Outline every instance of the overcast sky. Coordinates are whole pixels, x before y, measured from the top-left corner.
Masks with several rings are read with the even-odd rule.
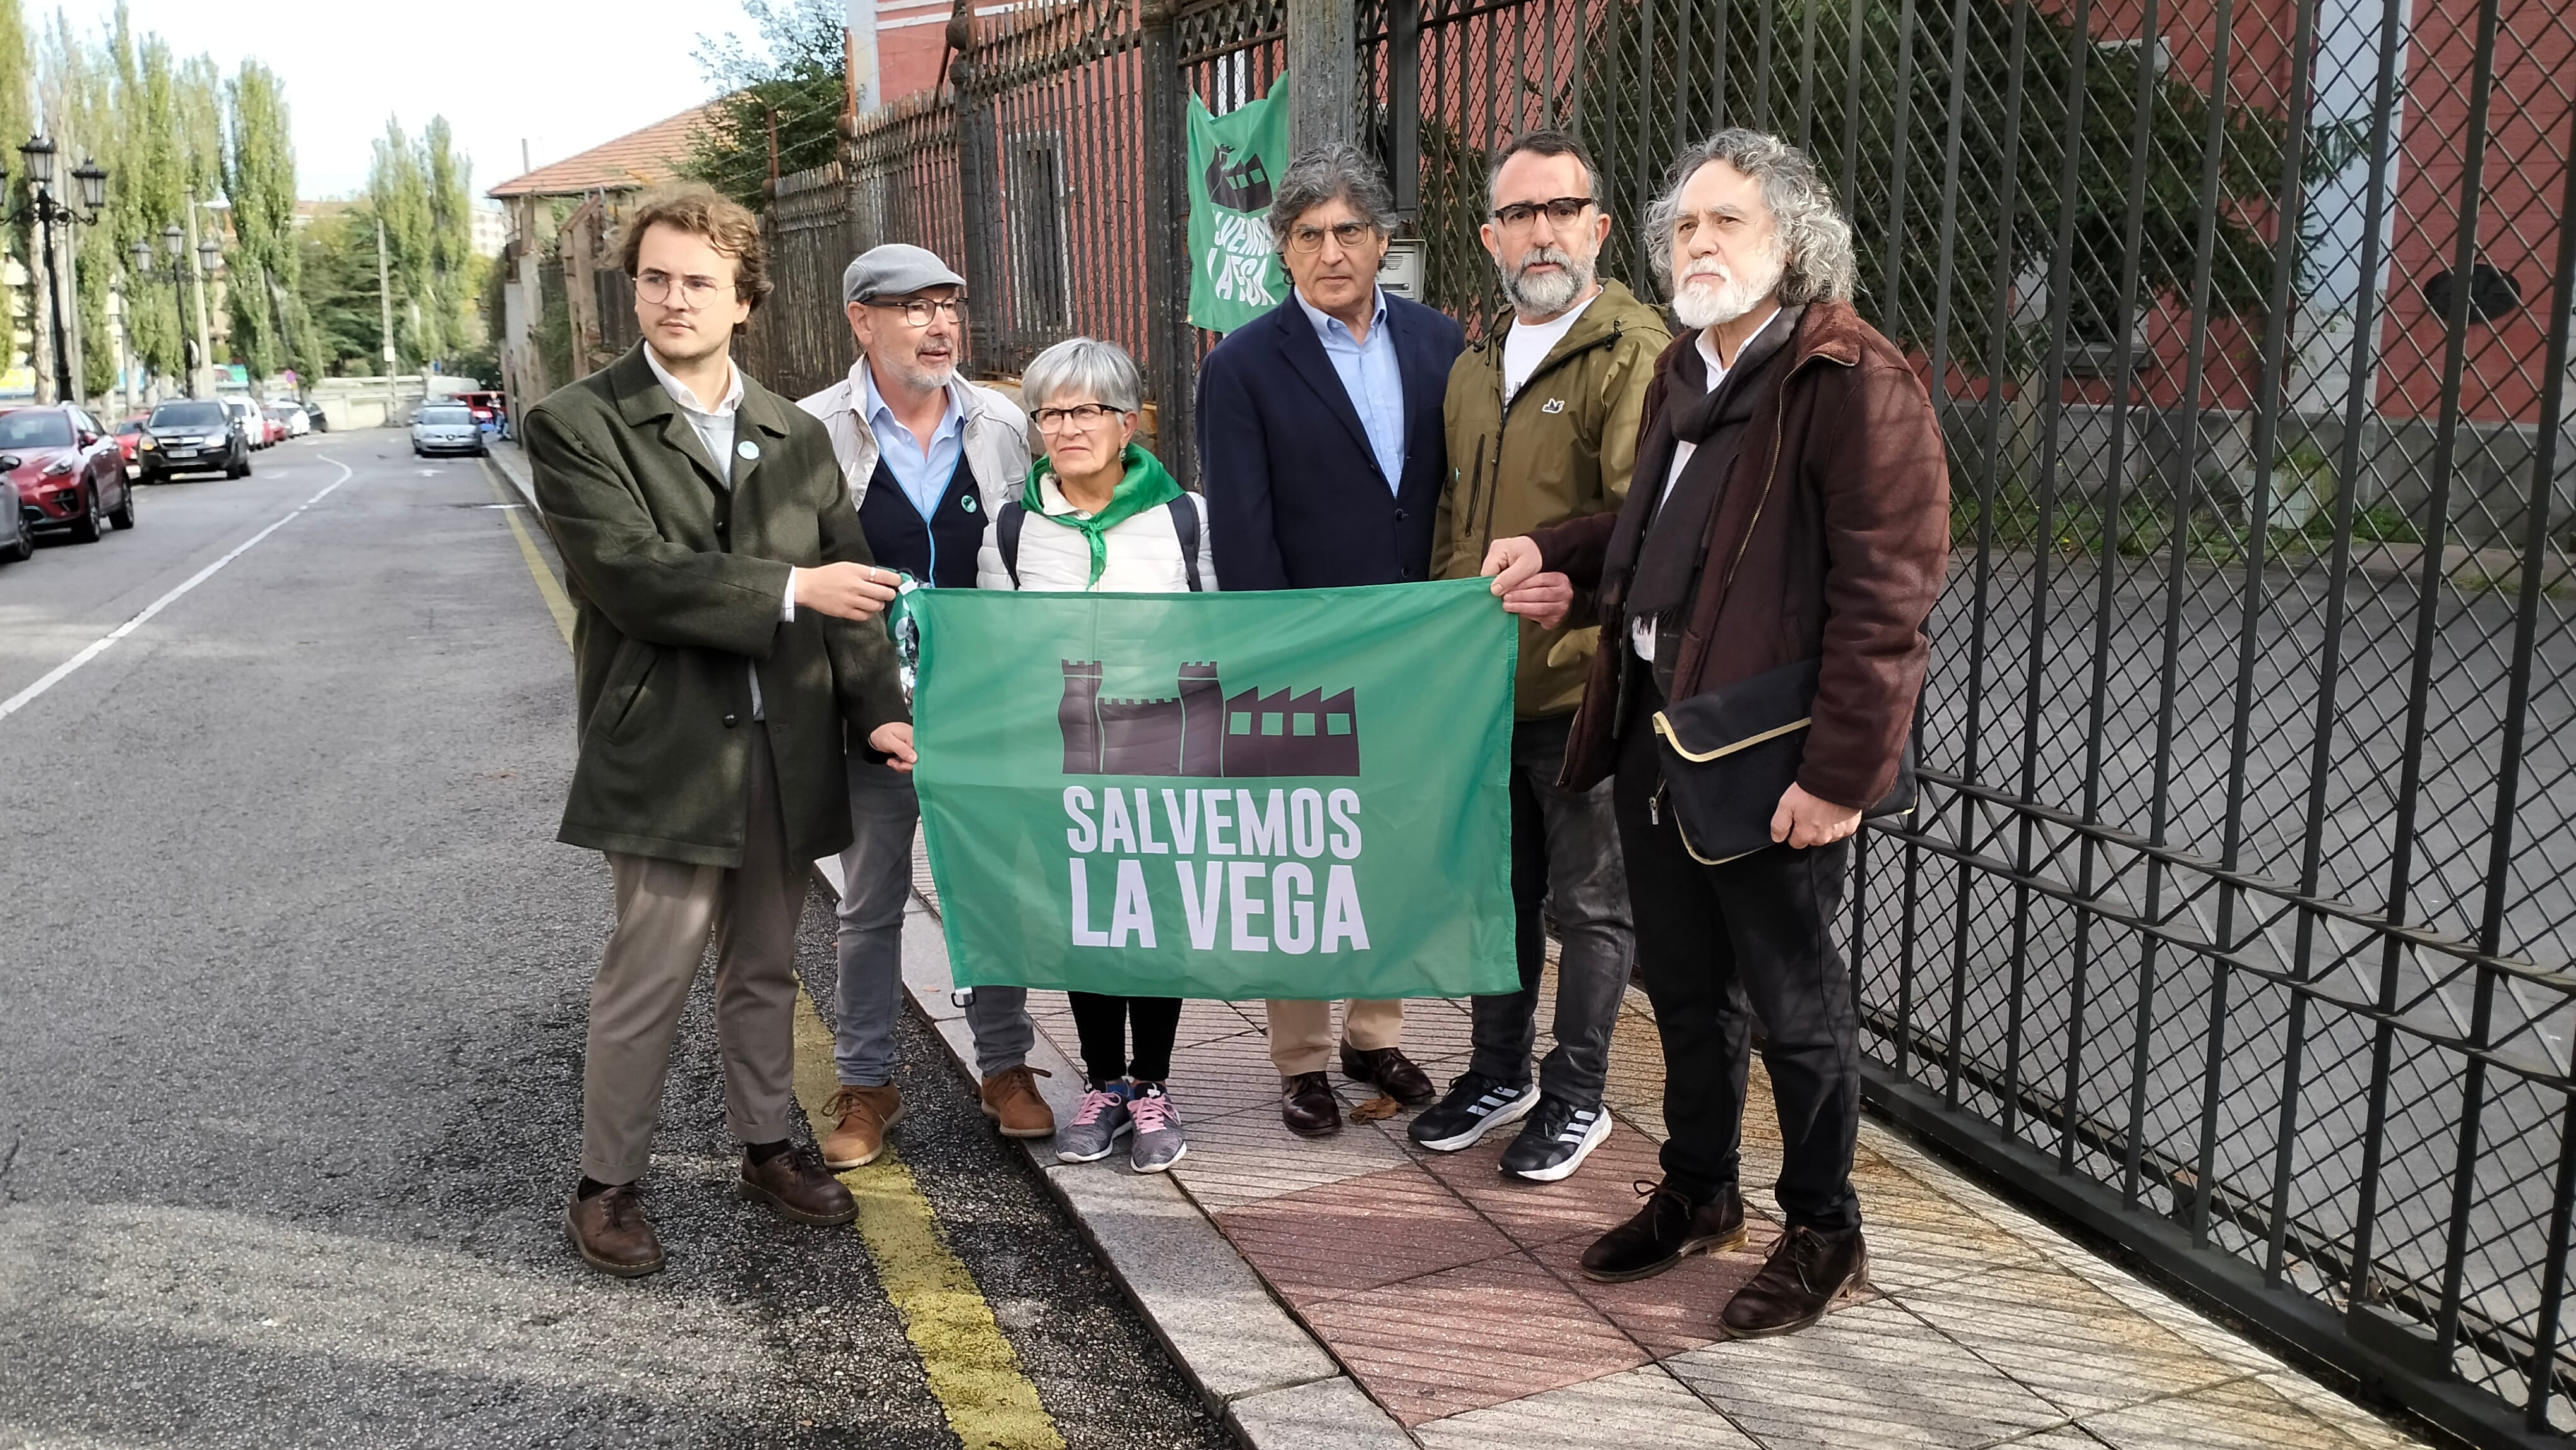
[[[521,140],[540,167],[702,102],[710,91],[694,59],[702,32],[751,32],[736,0],[616,0],[510,0],[483,6],[405,10],[348,0],[271,0],[249,9],[194,0],[128,0],[135,32],[158,31],[183,56],[204,51],[229,76],[250,55],[280,74],[293,115],[300,193],[307,198],[352,194],[364,186],[374,140],[391,114],[414,136],[431,115],[444,114],[471,158],[474,195],[521,171]],[[111,12],[112,0],[70,0],[65,13],[94,32]]]

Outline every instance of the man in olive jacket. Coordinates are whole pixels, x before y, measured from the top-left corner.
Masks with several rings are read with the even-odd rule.
[[[1601,209],[1598,174],[1580,143],[1559,131],[1534,131],[1513,141],[1490,172],[1492,216],[1481,232],[1514,307],[1511,320],[1457,359],[1443,405],[1450,471],[1435,514],[1432,577],[1474,577],[1491,542],[1593,515],[1615,514],[1628,494],[1647,386],[1669,334],[1662,315],[1615,281],[1596,281],[1596,262],[1612,221]],[[1504,1173],[1543,1183],[1570,1176],[1613,1127],[1602,1101],[1609,1044],[1635,953],[1631,917],[1608,784],[1575,791],[1558,785],[1569,732],[1600,630],[1585,614],[1552,629],[1521,620],[1510,781],[1511,861],[1520,990],[1473,1001],[1473,1058],[1444,1098],[1410,1125],[1411,1138],[1432,1151],[1462,1151],[1502,1124],[1522,1122],[1500,1161]],[[1561,947],[1552,1049],[1532,1082],[1530,1060],[1544,955],[1543,904],[1556,921]]]
[[[592,989],[586,1048],[582,1177],[566,1215],[575,1246],[592,1266],[623,1277],[654,1272],[664,1257],[640,1196],[673,1037],[712,931],[718,948],[716,1007],[731,1129],[746,1147],[738,1188],[798,1223],[847,1223],[855,1208],[811,1147],[793,1143],[792,1041],[795,939],[812,859],[837,853],[851,838],[843,769],[845,727],[909,767],[911,734],[879,612],[894,590],[873,564],[821,424],[742,375],[729,359],[730,338],[767,291],[755,218],[705,187],[682,187],[644,199],[621,238],[644,341],[614,364],[547,397],[524,420],[536,494],[574,599],[579,755],[558,839],[608,854],[618,918]]]

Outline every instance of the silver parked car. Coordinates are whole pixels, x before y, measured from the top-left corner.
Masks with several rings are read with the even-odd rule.
[[[415,415],[411,430],[412,447],[417,456],[450,453],[483,456],[487,451],[484,436],[469,407],[457,404],[430,403],[421,407]]]

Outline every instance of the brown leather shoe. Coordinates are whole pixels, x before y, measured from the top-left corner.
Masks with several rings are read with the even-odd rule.
[[[1282,1115],[1285,1126],[1293,1133],[1303,1137],[1322,1137],[1337,1133],[1342,1125],[1340,1107],[1324,1072],[1318,1071],[1285,1077],[1282,1081]]]
[[[1404,1107],[1417,1107],[1431,1102],[1435,1095],[1435,1088],[1426,1074],[1397,1048],[1356,1049],[1344,1043],[1340,1052],[1341,1070],[1347,1079],[1373,1084]]]
[[[837,1126],[820,1138],[819,1149],[825,1167],[838,1171],[864,1166],[882,1154],[886,1132],[904,1116],[905,1109],[897,1087],[890,1084],[871,1087],[842,1085],[826,1103],[824,1114],[837,1120]]]
[[[1036,1076],[1052,1076],[1045,1070],[1021,1065],[982,1079],[980,1093],[982,1113],[997,1122],[1002,1136],[1025,1139],[1050,1137],[1055,1131],[1054,1115],[1033,1082]]]
[[[855,1217],[855,1203],[847,1188],[830,1175],[814,1147],[799,1143],[756,1164],[746,1150],[737,1189],[738,1197],[767,1201],[781,1215],[793,1221],[814,1226],[834,1226],[850,1223]]]
[[[653,1225],[645,1214],[639,1187],[631,1183],[614,1186],[585,1200],[577,1195],[569,1203],[566,1214],[568,1231],[581,1257],[598,1271],[621,1278],[641,1277],[663,1269],[665,1258]]]
[[[1708,1204],[1694,1206],[1682,1193],[1663,1184],[1640,1181],[1634,1186],[1647,1201],[1631,1219],[1606,1233],[1585,1251],[1579,1264],[1586,1277],[1601,1282],[1623,1282],[1651,1277],[1672,1267],[1690,1254],[1728,1251],[1742,1247],[1747,1238],[1740,1196],[1732,1187]]]
[[[1722,1313],[1722,1322],[1733,1338],[1750,1338],[1789,1334],[1818,1322],[1838,1298],[1859,1288],[1865,1280],[1868,1254],[1858,1227],[1829,1233],[1794,1225],[1779,1239],[1763,1269],[1734,1295]]]

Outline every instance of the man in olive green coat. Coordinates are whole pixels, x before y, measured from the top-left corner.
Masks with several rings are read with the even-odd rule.
[[[1444,579],[1476,576],[1491,539],[1621,508],[1634,464],[1647,385],[1670,336],[1661,313],[1595,272],[1612,220],[1601,211],[1598,174],[1579,142],[1561,132],[1535,131],[1515,140],[1490,172],[1491,219],[1481,231],[1514,309],[1509,323],[1457,358],[1446,389],[1444,419],[1451,470],[1435,513],[1431,575]],[[1511,772],[1511,869],[1521,990],[1474,1000],[1472,1061],[1443,1098],[1409,1125],[1413,1140],[1435,1151],[1461,1151],[1500,1125],[1522,1122],[1500,1161],[1504,1173],[1541,1183],[1569,1177],[1612,1129],[1602,1098],[1610,1037],[1633,959],[1633,932],[1608,788],[1569,792],[1557,785],[1569,732],[1599,631],[1521,622]],[[1530,1060],[1544,953],[1541,907],[1555,920],[1561,943],[1553,1048],[1533,1079]]]
[[[608,854],[618,918],[592,989],[585,1061],[582,1177],[566,1213],[573,1243],[592,1266],[623,1277],[655,1272],[664,1256],[640,1197],[673,1037],[712,932],[717,947],[716,1022],[724,1064],[729,1127],[746,1148],[737,1189],[799,1223],[848,1223],[855,1206],[810,1146],[793,1141],[792,1032],[797,993],[793,954],[812,860],[837,853],[851,838],[843,768],[845,728],[908,769],[914,752],[881,612],[895,581],[873,565],[822,425],[735,369],[729,342],[767,291],[756,218],[705,187],[680,187],[643,199],[620,239],[644,341],[613,365],[547,396],[523,422],[538,502],[564,562],[574,606],[579,753],[559,839]]]

